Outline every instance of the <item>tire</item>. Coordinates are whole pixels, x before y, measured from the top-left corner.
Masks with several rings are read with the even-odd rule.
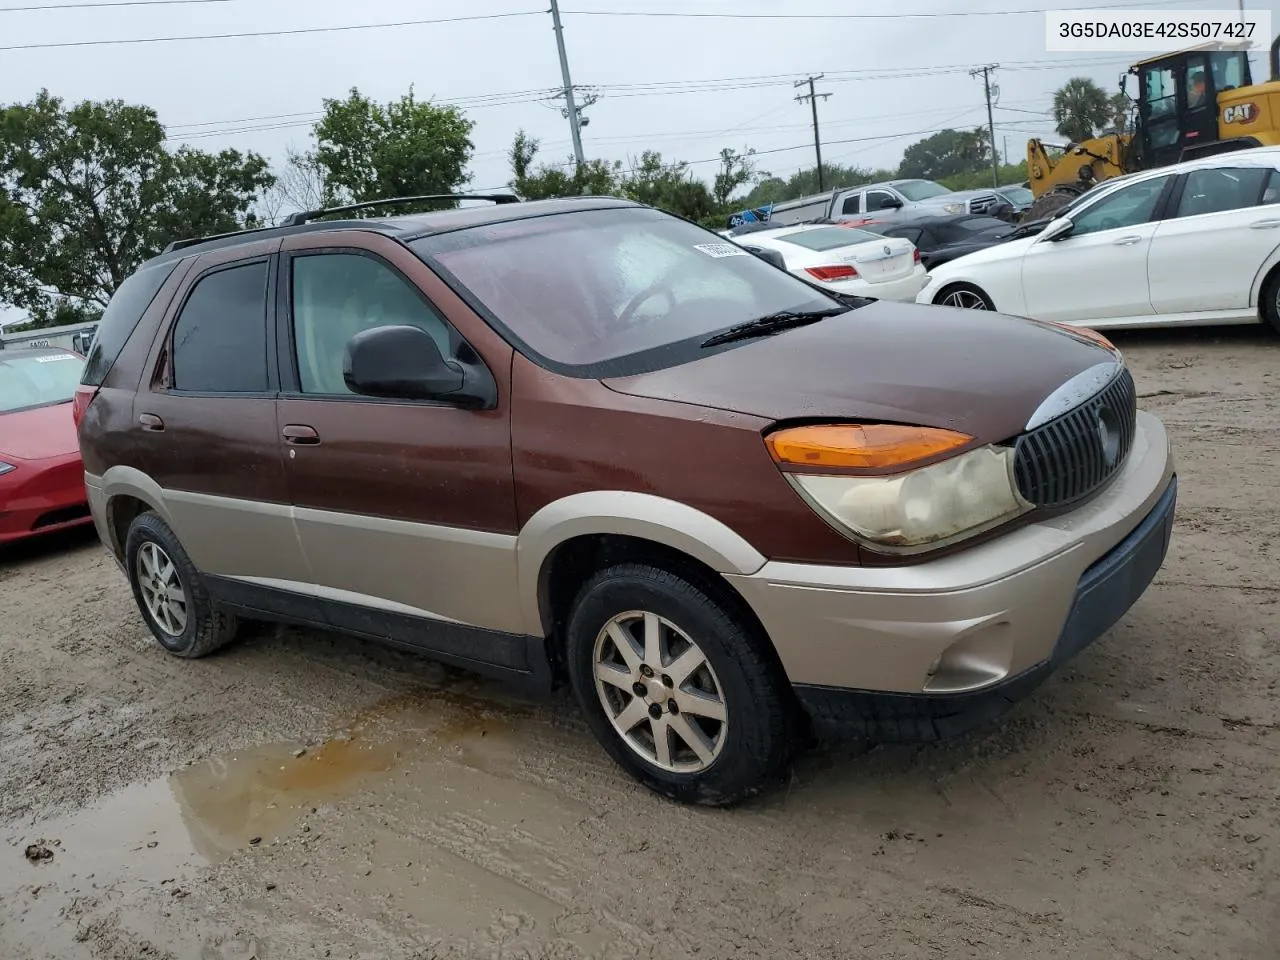
[[[1261,296],[1261,310],[1262,318],[1271,329],[1273,333],[1280,334],[1280,269],[1274,271],[1263,286]]]
[[[667,570],[640,563],[624,563],[596,573],[577,594],[567,627],[567,665],[574,693],[595,736],[619,765],[653,791],[681,802],[726,807],[758,793],[777,778],[796,740],[790,688],[772,658],[767,639],[705,590]],[[643,647],[650,624],[655,624],[662,639],[658,656],[646,655]],[[613,669],[612,682],[596,679],[596,662]],[[666,731],[669,754],[664,758],[658,745],[658,731]],[[702,658],[706,660],[683,681],[678,674]],[[701,738],[701,754],[694,750],[685,732]],[[626,655],[618,642],[627,643],[627,631],[636,643]],[[619,731],[630,724],[628,737]]]
[[[172,655],[189,659],[204,657],[227,645],[235,638],[238,626],[237,618],[220,610],[210,599],[201,576],[169,526],[155,513],[147,512],[140,515],[132,522],[126,539],[125,562],[134,597],[145,622],[159,643]],[[166,604],[155,598],[158,589],[172,590],[183,599]]]
[[[1083,193],[1081,188],[1070,185],[1062,185],[1053,188],[1035,200],[1032,204],[1021,216],[1021,222],[1031,222],[1051,216],[1067,204]]]
[[[996,306],[988,294],[979,287],[973,284],[960,282],[948,285],[942,288],[932,301],[936,305],[967,309],[994,311]]]

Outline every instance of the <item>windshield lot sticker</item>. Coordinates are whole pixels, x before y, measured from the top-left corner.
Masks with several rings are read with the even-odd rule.
[[[733,256],[750,256],[749,252],[735,244],[727,243],[707,243],[694,245],[696,249],[713,258],[721,258]]]
[[[40,363],[47,363],[51,362],[75,360],[76,358],[67,354],[62,354],[62,355],[39,357],[33,358]]]

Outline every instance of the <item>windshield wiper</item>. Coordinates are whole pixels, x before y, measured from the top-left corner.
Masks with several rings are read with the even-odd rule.
[[[700,346],[704,348],[766,335],[786,329],[803,326],[818,322],[823,319],[848,312],[848,308],[843,306],[809,311],[781,311],[733,326],[702,341]]]

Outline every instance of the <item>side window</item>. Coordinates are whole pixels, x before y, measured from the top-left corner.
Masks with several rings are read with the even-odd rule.
[[[871,191],[866,194],[866,211],[870,212],[882,210],[890,208],[894,198],[892,194],[884,191]]]
[[[1260,201],[1262,205],[1270,205],[1280,203],[1280,170],[1272,169],[1268,171],[1269,176]]]
[[[226,393],[262,393],[268,389],[266,336],[268,264],[263,261],[213,272],[197,282],[174,326],[173,341],[173,388],[180,391]]]
[[[1096,232],[1136,226],[1150,221],[1170,177],[1166,175],[1137,183],[1120,189],[1098,201],[1083,211],[1072,216],[1075,227],[1070,236],[1074,237]]]
[[[841,211],[842,215],[853,215],[860,212],[859,205],[862,194],[855,193],[848,196],[843,202]]]
[[[1176,216],[1185,217],[1221,212],[1256,206],[1260,202],[1270,169],[1261,167],[1246,168],[1215,168],[1194,170],[1187,174]]]
[[[177,266],[178,260],[155,267],[145,268],[126,279],[113,295],[94,332],[88,335],[90,350],[82,381],[86,385],[100,386],[159,291]]]
[[[458,340],[447,322],[428,304],[419,291],[395,270],[378,260],[360,254],[328,254],[301,255],[292,259],[292,322],[301,390],[305,393],[328,395],[352,395],[343,377],[343,363],[346,344],[357,333],[379,326],[410,325],[423,329],[434,338],[444,358],[454,354]]]
[[[1145,101],[1150,111],[1149,120],[1158,120],[1175,114],[1177,110],[1176,98],[1177,92],[1175,71],[1168,67],[1152,66],[1145,68],[1144,75]]]

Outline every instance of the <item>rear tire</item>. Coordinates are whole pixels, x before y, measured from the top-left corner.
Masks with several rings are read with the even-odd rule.
[[[136,602],[148,627],[159,643],[170,653],[182,658],[193,659],[209,655],[232,641],[238,629],[237,618],[224,612],[213,603],[195,566],[169,526],[154,512],[145,512],[133,520],[126,539],[125,564]]]
[[[1262,289],[1260,306],[1262,318],[1271,329],[1273,333],[1280,334],[1280,268],[1277,268],[1264,284]]]
[[[699,586],[666,570],[640,563],[623,563],[596,573],[578,593],[567,627],[567,666],[574,692],[593,733],[616,762],[651,790],[681,802],[727,807],[757,793],[778,776],[794,742],[790,690],[769,652],[766,638]]]

